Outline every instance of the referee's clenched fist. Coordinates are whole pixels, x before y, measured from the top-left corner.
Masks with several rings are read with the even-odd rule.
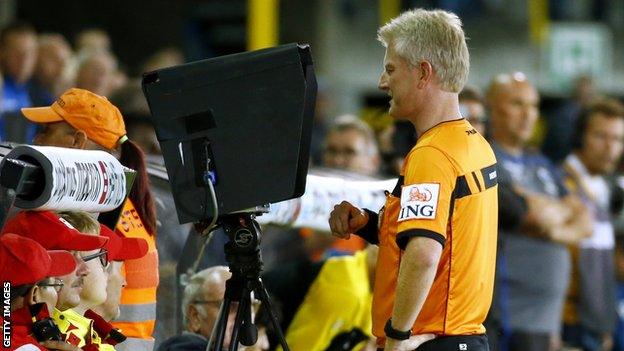
[[[351,234],[356,232],[364,227],[368,223],[369,217],[366,212],[354,206],[350,202],[344,201],[339,204],[334,206],[334,210],[330,213],[329,223],[332,234],[337,237],[345,239],[349,238]]]

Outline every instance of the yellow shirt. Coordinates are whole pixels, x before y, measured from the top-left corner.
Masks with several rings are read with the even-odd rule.
[[[310,287],[301,305],[295,315],[286,332],[286,340],[291,350],[321,351],[326,349],[334,337],[339,334],[357,328],[371,337],[371,312],[372,292],[371,292],[365,251],[361,251],[352,256],[345,256],[330,258],[323,265],[318,275]],[[281,346],[277,349],[281,351]]]
[[[52,317],[62,333],[65,335],[65,341],[80,348],[90,344],[97,344],[99,350],[110,351],[114,351],[115,349],[112,345],[103,343],[101,338],[93,328],[93,322],[92,320],[81,315],[71,309],[64,311],[60,311],[55,308]]]

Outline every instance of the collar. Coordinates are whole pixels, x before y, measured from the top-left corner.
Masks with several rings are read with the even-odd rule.
[[[126,336],[116,329],[102,317],[94,311],[89,309],[85,312],[84,317],[91,319],[93,322],[93,328],[98,335],[104,342],[108,344],[115,345],[122,342],[126,340]]]

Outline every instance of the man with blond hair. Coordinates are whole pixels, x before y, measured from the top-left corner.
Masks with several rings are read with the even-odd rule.
[[[391,97],[389,112],[394,118],[412,122],[418,135],[418,141],[407,156],[397,185],[387,196],[386,204],[379,215],[369,210],[362,210],[345,201],[335,206],[328,223],[334,235],[345,238],[355,233],[380,246],[373,293],[373,333],[377,338],[377,345],[386,351],[407,350],[489,350],[483,324],[491,302],[495,270],[498,210],[496,160],[489,144],[460,113],[458,95],[467,80],[469,68],[469,55],[460,19],[451,12],[419,10],[404,13],[381,28],[378,37],[386,49],[383,72],[378,86]]]

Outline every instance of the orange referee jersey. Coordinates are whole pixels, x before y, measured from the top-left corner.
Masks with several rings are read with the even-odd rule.
[[[483,325],[491,303],[493,290],[496,255],[498,210],[496,160],[490,145],[465,119],[440,123],[423,134],[405,160],[401,178],[393,193],[388,194],[385,206],[380,214],[379,253],[375,279],[373,305],[373,334],[382,340],[385,336],[383,328],[392,313],[402,252],[410,238],[418,236],[432,238],[444,246],[433,284],[429,293],[412,329],[412,334],[433,333],[439,335],[459,335],[482,334],[486,331]]]

